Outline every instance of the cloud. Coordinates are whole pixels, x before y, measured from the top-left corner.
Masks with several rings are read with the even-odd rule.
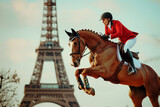
[[[156,58],[159,57],[160,49],[159,41],[158,43],[151,35],[142,34],[144,35],[139,34],[137,37],[137,42],[133,48],[133,50],[139,51],[140,52],[139,56],[140,54],[140,60],[144,62],[149,61],[147,60],[152,60],[152,59],[154,60],[156,56]]]
[[[121,9],[120,8],[116,2],[109,0],[99,0],[93,4],[100,9],[108,11],[114,12],[118,13],[116,12],[120,12]]]
[[[91,17],[95,15],[94,14],[93,10],[86,8],[78,10],[72,10],[71,12],[73,16],[74,17],[72,17],[74,22],[78,22],[79,24],[85,21],[91,19],[89,18],[93,18]],[[88,17],[88,15],[89,15],[89,16]]]
[[[77,24],[81,25],[81,23],[85,23],[85,22],[90,20],[90,18],[91,20],[93,16],[94,18],[95,13],[92,9],[88,8],[85,8],[81,9],[72,9],[60,10],[59,12],[59,16],[63,16],[65,14],[63,13],[70,14],[65,16],[66,17],[58,17],[61,21],[65,21],[63,23],[63,25],[68,24],[76,24],[77,26]]]
[[[159,4],[160,6],[160,0],[151,0],[151,1]]]
[[[24,61],[28,59],[29,58],[33,58],[35,54],[32,48],[34,43],[34,42],[30,40],[20,39],[14,38],[16,39],[10,39],[6,41],[6,48],[5,52],[6,50],[6,55],[3,55],[9,58],[14,62],[14,61],[17,62]]]
[[[90,8],[83,8],[81,9],[72,9],[60,10],[58,11],[60,18],[59,16],[58,18],[58,22],[60,35],[60,39],[61,37],[65,37],[68,41],[68,36],[66,36],[66,32],[65,34],[64,30],[70,31],[70,28],[74,28],[76,30],[87,29],[91,29],[97,31],[100,29],[100,30],[102,30],[105,28],[99,29],[101,28],[101,22],[99,20],[99,15],[97,15],[97,12]],[[69,14],[64,16],[64,13]],[[63,16],[65,17],[60,17],[62,16]],[[61,40],[62,42],[62,39]]]
[[[0,20],[0,30],[2,30],[2,32],[7,32],[8,30],[6,29],[11,29],[9,30],[15,32],[16,29],[24,28],[28,27],[31,28],[32,26],[32,28],[38,25],[39,26],[41,26],[42,18],[42,9],[43,11],[42,6],[43,6],[42,2],[44,1],[40,0],[37,2],[28,2],[25,0],[10,0],[10,2],[4,3],[0,2],[0,11],[1,15]]]
[[[20,20],[24,22],[22,23],[27,23],[32,24],[37,23],[37,19],[38,21],[41,20],[42,14],[42,6],[44,5],[40,5],[39,6],[40,2],[36,3],[38,2],[28,2],[25,0],[12,0],[12,3],[11,4],[13,9],[17,14]]]

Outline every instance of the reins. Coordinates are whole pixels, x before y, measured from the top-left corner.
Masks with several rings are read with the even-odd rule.
[[[94,56],[98,53],[107,49],[111,48],[112,47],[116,47],[113,45],[109,47],[107,47],[97,52],[93,55],[92,54],[92,59],[94,59]]]
[[[83,55],[82,53],[82,57],[83,57],[91,53],[91,52],[95,52],[94,51],[98,46],[98,44],[99,46],[102,41],[100,41],[91,51]],[[83,53],[85,52],[87,48],[86,47]]]
[[[80,62],[80,58],[77,58],[74,56],[74,54],[80,54],[81,58],[86,56],[92,52],[94,52],[94,51],[101,43],[103,40],[102,40],[101,41],[97,43],[97,45],[94,48],[90,50],[91,51],[85,54],[84,54],[87,49],[86,45],[85,45],[84,41],[80,39],[80,36],[79,33],[77,32],[77,36],[73,38],[71,41],[73,41],[75,38],[78,38],[78,52],[74,52],[69,55],[76,59],[77,61]],[[112,45],[113,46],[107,47],[103,49],[98,51],[99,51],[92,55],[92,59],[94,59],[94,57],[98,53],[107,49],[111,48],[111,47],[115,47],[115,45]],[[80,53],[80,49],[81,47],[80,47],[81,45],[80,44],[81,41],[85,48],[84,51],[82,52],[82,54]],[[83,54],[84,54],[84,55]]]

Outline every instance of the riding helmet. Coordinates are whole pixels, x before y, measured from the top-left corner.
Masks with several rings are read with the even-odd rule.
[[[109,17],[112,22],[112,18],[113,18],[111,13],[110,12],[106,12],[101,15],[101,19],[99,20],[104,20],[102,19],[107,18],[108,19]]]

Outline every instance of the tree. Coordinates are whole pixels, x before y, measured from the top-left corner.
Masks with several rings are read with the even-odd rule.
[[[19,99],[18,101],[17,92],[18,85],[20,81],[20,79],[17,74],[15,70],[15,72],[11,72],[11,70],[5,71],[6,70],[1,70],[0,73],[0,107],[18,107]]]

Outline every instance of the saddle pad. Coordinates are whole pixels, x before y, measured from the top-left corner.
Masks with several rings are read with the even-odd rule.
[[[133,61],[136,68],[139,69],[141,68],[141,64],[140,61],[134,58],[133,57]],[[120,54],[119,46],[117,44],[117,58],[120,63],[122,60],[122,58]],[[128,63],[126,62],[124,62],[124,65],[128,65]]]

